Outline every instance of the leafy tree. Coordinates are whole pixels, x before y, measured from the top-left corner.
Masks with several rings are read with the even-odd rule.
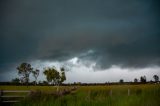
[[[142,76],[141,75],[140,80],[142,83],[146,83],[146,76]]]
[[[17,67],[18,73],[19,77],[20,75],[21,82],[23,82],[27,84],[28,87],[29,80],[29,76],[33,69],[30,64],[26,63],[21,63],[23,64],[19,64],[21,65]]]
[[[134,82],[137,83],[138,81],[137,77],[136,79],[135,77]]]
[[[32,71],[33,76],[35,79],[34,83],[35,81],[35,85],[36,85],[38,76],[39,76],[39,70],[37,69],[34,71]]]
[[[61,73],[54,67],[50,68],[46,68],[43,73],[45,74],[43,75],[45,75],[48,82],[57,86],[57,92],[59,89],[59,85],[66,80],[65,71],[64,73],[64,68],[61,68]]]
[[[46,68],[43,73],[45,74],[43,75],[45,75],[48,82],[48,83],[55,84],[55,86],[58,82],[59,78],[59,74],[57,70],[56,71],[55,67],[51,68]]]
[[[157,81],[158,83],[159,79],[158,75],[154,75],[153,77],[156,83]]]
[[[125,81],[122,79],[121,78],[119,82],[122,83]]]

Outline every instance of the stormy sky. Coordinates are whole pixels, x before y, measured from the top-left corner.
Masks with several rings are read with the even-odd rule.
[[[63,66],[67,68],[68,82],[80,81],[85,82],[96,82],[94,79],[96,78],[97,82],[110,81],[116,81],[121,78],[123,78],[127,81],[133,80],[133,78],[144,74],[151,79],[154,74],[160,75],[160,9],[158,0],[44,0],[1,0],[0,3],[0,78],[1,81],[6,81],[10,80],[16,76],[16,68],[20,63],[25,62],[32,63],[33,67],[39,68],[43,73],[43,67],[52,66],[54,65],[58,67]],[[41,75],[39,79],[41,80],[46,79]],[[89,74],[92,78],[88,78]],[[118,75],[122,74],[122,76]]]

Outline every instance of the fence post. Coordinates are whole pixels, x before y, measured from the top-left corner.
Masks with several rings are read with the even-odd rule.
[[[27,94],[26,96],[29,96],[34,92],[30,90]]]
[[[130,94],[130,89],[128,89],[128,97]]]
[[[112,88],[110,91],[110,96],[112,96]]]
[[[0,104],[2,102],[3,90],[0,90]]]
[[[20,98],[24,98],[28,95],[24,96],[20,95],[15,95],[17,93],[28,93],[28,94],[32,91],[26,91],[28,90],[24,91],[23,91],[9,90],[0,90],[0,105],[2,102],[6,102],[4,103],[8,102],[12,103],[10,102],[19,102]],[[8,92],[9,92],[9,93],[12,92],[10,93],[14,92],[15,94],[13,95],[7,95],[9,96],[3,94],[7,93]],[[8,100],[8,98],[17,98],[17,101],[16,99],[10,100],[11,99]],[[7,98],[7,99],[3,99],[3,98]]]

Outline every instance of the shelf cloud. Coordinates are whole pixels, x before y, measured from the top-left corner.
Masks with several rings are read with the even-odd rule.
[[[38,60],[43,61],[57,61],[62,62],[67,61],[76,57],[78,61],[74,60],[74,62],[81,62],[85,65],[95,63],[94,67],[96,71],[97,70],[103,70],[108,69],[115,65],[119,66],[123,68],[143,68],[155,66],[160,66],[160,39],[159,2],[155,0],[125,0],[121,1],[117,0],[68,0],[51,0],[46,1],[40,0],[9,0],[11,1],[5,0],[0,2],[0,14],[1,12],[0,21],[0,71],[11,70],[10,68],[22,62],[30,62]]]

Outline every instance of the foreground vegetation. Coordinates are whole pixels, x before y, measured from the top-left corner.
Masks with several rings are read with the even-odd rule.
[[[37,91],[36,93],[32,94],[27,98],[21,102],[12,105],[17,106],[65,106],[160,106],[160,85],[158,84],[146,84],[142,85],[121,85],[101,86],[79,86],[76,90],[72,91],[67,94],[55,95],[56,89],[54,86],[28,86],[30,87],[22,86],[0,86],[0,89],[8,90],[6,89],[15,90],[30,90]],[[65,89],[69,89],[72,87],[61,87],[60,90],[62,91]]]

